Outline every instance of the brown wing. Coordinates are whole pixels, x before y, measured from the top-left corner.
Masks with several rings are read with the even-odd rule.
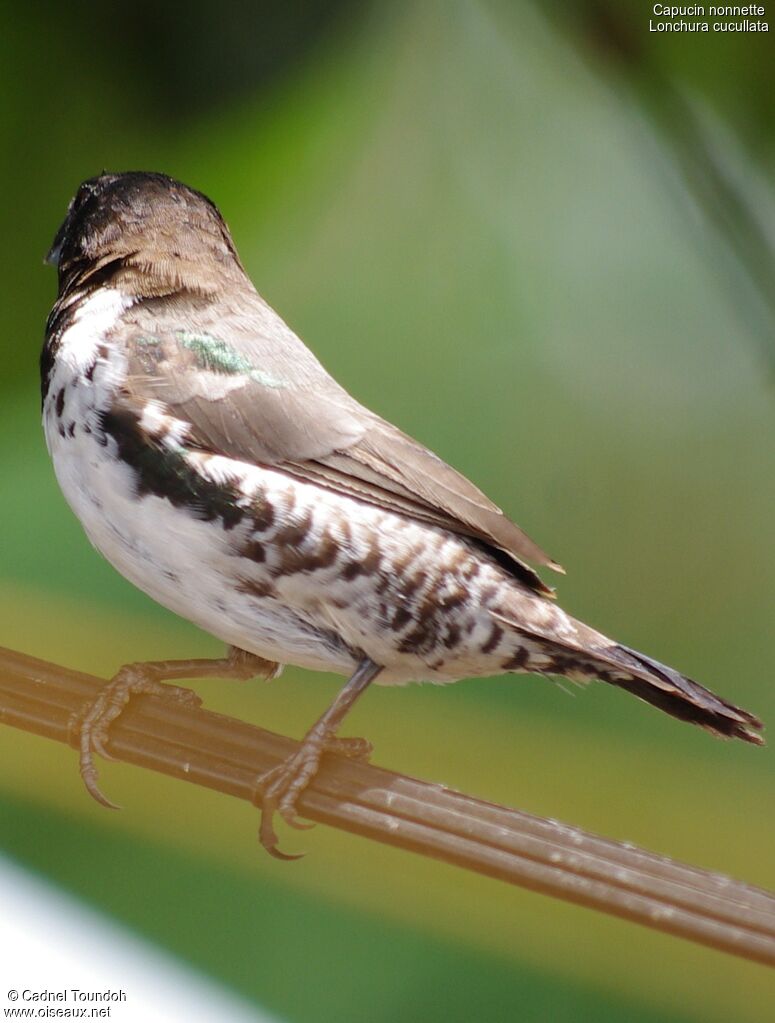
[[[517,560],[524,558],[563,571],[558,565],[473,484],[432,452],[387,422],[367,412],[369,423],[362,438],[345,449],[301,463],[288,460],[284,463],[288,470],[387,506],[495,546]]]
[[[175,416],[191,424],[187,443],[246,461],[277,466],[298,477],[481,541],[522,580],[540,593],[552,592],[521,559],[562,569],[472,483],[423,446],[361,406],[335,382],[303,344],[257,295],[248,301],[242,295],[240,307],[218,310],[217,321],[211,304],[204,303],[198,311],[196,332],[178,325],[191,322],[191,308],[169,306],[165,309],[133,309],[121,329],[129,357],[126,391],[134,398],[165,402]]]

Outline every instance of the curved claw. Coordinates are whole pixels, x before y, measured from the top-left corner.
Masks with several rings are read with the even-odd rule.
[[[109,809],[122,809],[119,805],[114,803],[105,796],[99,787],[97,780],[98,774],[94,765],[91,747],[82,745],[81,747],[80,766],[80,775],[87,790],[92,797],[100,804]]]
[[[104,745],[108,737],[106,728],[101,728],[98,732],[92,735],[86,735],[90,746],[90,750],[106,760],[115,762],[117,759],[108,751]]]
[[[153,673],[153,669],[164,677],[158,669],[168,667],[170,662],[156,662],[148,665],[125,665],[100,691],[97,696],[72,723],[78,730],[78,746],[80,750],[80,773],[87,791],[99,804],[112,809],[121,809],[102,793],[97,782],[98,775],[94,762],[94,754],[98,755],[109,761],[116,760],[106,747],[110,734],[110,727],[122,713],[134,695],[147,694],[169,698],[183,705],[196,708],[203,702],[197,693],[183,687],[163,684]]]
[[[280,813],[285,823],[293,829],[301,831],[305,831],[313,829],[316,825],[312,822],[304,822],[298,818],[295,814],[290,814],[287,816],[280,809]]]
[[[272,825],[274,813],[277,808],[275,801],[271,800],[266,800],[262,809],[259,831],[259,840],[264,849],[275,858],[284,861],[291,861],[303,858],[304,853],[294,854],[288,854],[281,851],[278,846],[278,837]]]
[[[273,857],[279,860],[288,862],[298,860],[305,857],[306,853],[290,854],[284,853],[276,846],[269,846],[262,842],[262,844],[266,851]]]

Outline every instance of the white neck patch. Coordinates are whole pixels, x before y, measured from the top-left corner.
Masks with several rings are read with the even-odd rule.
[[[92,365],[97,357],[99,347],[104,341],[106,335],[115,325],[122,313],[134,303],[135,299],[114,288],[101,288],[85,301],[76,312],[73,322],[62,335],[61,344],[56,357],[74,373],[82,373]]]

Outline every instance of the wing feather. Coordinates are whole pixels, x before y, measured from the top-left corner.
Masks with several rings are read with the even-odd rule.
[[[525,583],[543,594],[553,593],[523,560],[562,569],[471,482],[415,440],[364,408],[333,380],[313,355],[263,300],[253,292],[228,308],[202,298],[192,317],[191,303],[147,301],[132,309],[120,329],[128,358],[127,395],[133,399],[163,401],[172,414],[190,424],[188,443],[244,461],[279,467],[297,477],[441,527],[483,543]],[[196,320],[197,330],[179,328]]]

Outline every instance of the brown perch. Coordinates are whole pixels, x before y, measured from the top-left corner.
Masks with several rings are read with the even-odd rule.
[[[588,834],[577,828],[494,804],[360,762],[327,755],[323,768],[299,801],[304,817],[371,839],[426,855],[491,877],[614,915],[751,960],[775,967],[775,895],[724,876],[679,863],[635,847]],[[137,698],[111,727],[107,749],[113,757],[250,801],[256,797],[255,778],[285,760],[300,745],[293,740],[216,713],[146,696]],[[106,681],[0,647],[0,722],[78,747],[78,735],[72,724]]]

